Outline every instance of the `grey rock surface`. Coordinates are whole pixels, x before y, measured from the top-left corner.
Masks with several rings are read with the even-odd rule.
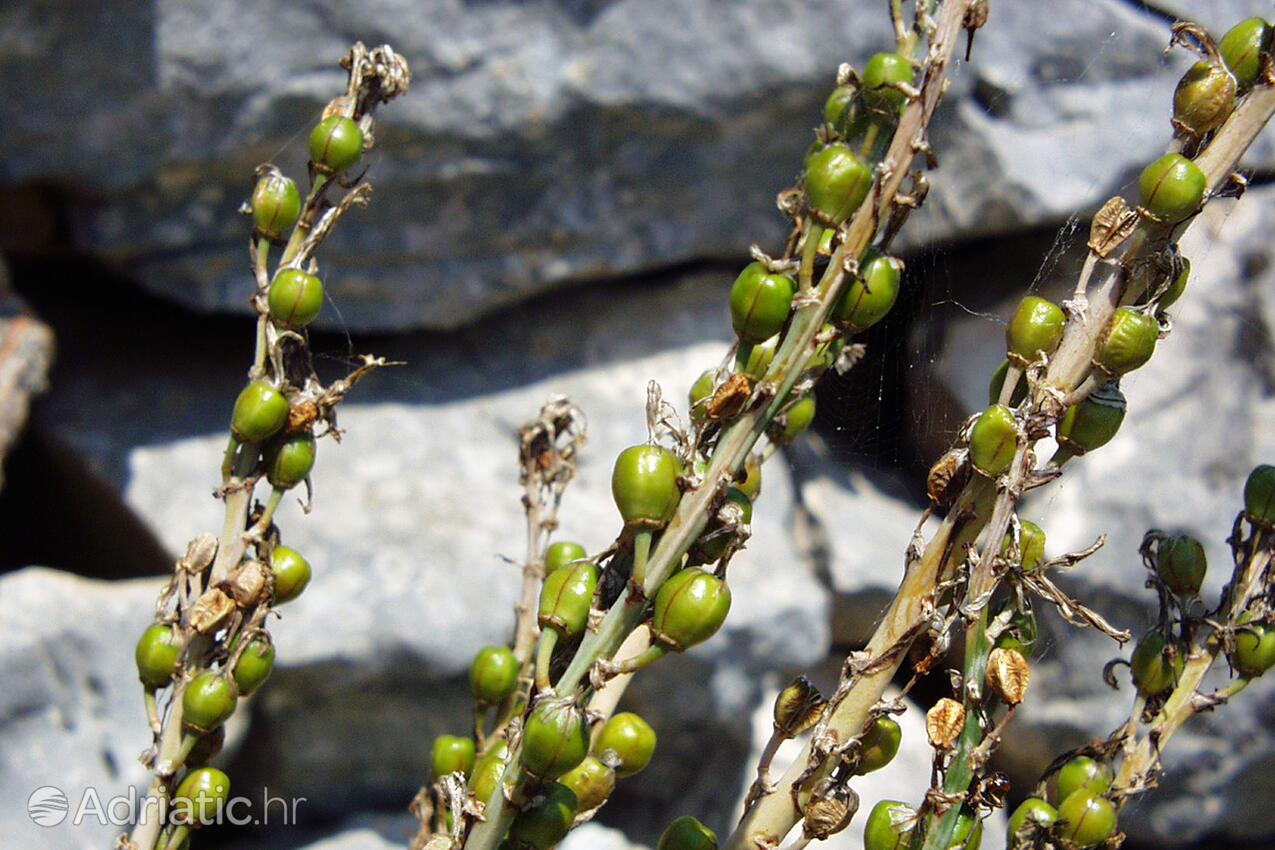
[[[607,278],[709,257],[742,258],[749,242],[774,242],[782,232],[773,197],[793,179],[839,62],[861,63],[891,42],[880,7],[827,0],[557,0],[545,3],[382,0],[376,3],[125,2],[71,7],[21,0],[0,15],[0,68],[15,94],[0,104],[0,184],[36,181],[61,187],[76,246],[110,261],[157,293],[208,310],[244,310],[249,285],[242,224],[235,215],[254,165],[271,158],[298,175],[304,167],[306,128],[343,81],[334,64],[351,40],[392,41],[415,70],[412,92],[385,112],[379,147],[369,158],[377,200],[342,227],[322,258],[332,302],[321,321],[357,329],[448,328],[565,283]],[[1168,96],[1187,58],[1161,59],[1169,21],[1121,0],[1058,0],[1045,9],[1026,3],[1001,4],[977,39],[976,62],[963,70],[932,138],[946,168],[922,217],[906,234],[912,245],[1060,220],[1123,183],[1165,143]],[[1267,3],[1231,2],[1216,18],[1268,12]],[[1254,153],[1254,163],[1271,164],[1269,145]]]

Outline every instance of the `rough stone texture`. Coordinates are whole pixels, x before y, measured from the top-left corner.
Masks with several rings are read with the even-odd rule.
[[[332,304],[322,321],[354,328],[456,327],[498,306],[569,281],[592,280],[715,255],[739,258],[749,242],[773,240],[780,231],[772,200],[794,175],[838,62],[858,63],[889,44],[888,22],[877,5],[847,10],[841,0],[559,0],[544,3],[381,0],[375,3],[122,2],[71,9],[38,0],[22,0],[0,14],[0,68],[16,95],[0,103],[0,184],[39,180],[62,188],[76,245],[121,265],[153,291],[205,309],[244,309],[249,282],[237,207],[249,191],[245,176],[265,158],[301,173],[306,127],[342,83],[334,64],[351,40],[391,41],[413,64],[412,93],[385,113],[380,147],[369,159],[378,196],[372,207],[342,228],[323,258]],[[978,38],[976,63],[964,70],[932,138],[947,169],[910,240],[945,239],[1061,219],[1123,182],[1165,142],[1167,97],[1186,57],[1161,62],[1168,21],[1119,0],[1058,0],[1044,13],[1032,4],[1003,4]],[[1229,3],[1225,17],[1269,11],[1263,2]],[[1269,146],[1254,161],[1270,163]]]

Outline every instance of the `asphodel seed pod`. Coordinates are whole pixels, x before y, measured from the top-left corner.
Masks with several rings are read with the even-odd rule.
[[[1263,464],[1254,468],[1247,479],[1244,489],[1245,514],[1249,521],[1265,528],[1275,527],[1275,466]]]
[[[850,823],[858,808],[858,797],[849,788],[841,788],[826,796],[813,797],[803,810],[803,832],[806,837],[822,841],[844,830]]]
[[[932,746],[938,749],[948,749],[954,744],[963,730],[966,712],[962,703],[950,698],[942,698],[926,713],[926,723],[927,735]]]
[[[1256,83],[1261,67],[1261,57],[1264,52],[1270,51],[1272,44],[1272,27],[1268,22],[1258,16],[1244,20],[1236,25],[1223,36],[1218,45],[1219,50],[1227,65],[1236,78],[1240,92],[1246,91]]]
[[[1155,558],[1156,571],[1164,585],[1174,594],[1184,597],[1194,597],[1198,595],[1207,571],[1207,559],[1203,546],[1199,540],[1189,535],[1177,535],[1161,539],[1156,547]]]
[[[1006,328],[1007,359],[1023,369],[1051,353],[1056,349],[1062,338],[1066,317],[1062,309],[1051,301],[1037,296],[1027,296],[1022,301]]]
[[[1219,127],[1231,113],[1234,107],[1237,87],[1236,79],[1223,64],[1203,60],[1195,63],[1180,80],[1175,90],[1173,104],[1173,121],[1174,127],[1192,137],[1199,137]]]
[[[1126,307],[1120,307],[1114,313],[1105,330],[1093,358],[1093,364],[1108,376],[1119,377],[1144,365],[1153,355],[1158,341],[1160,328],[1157,319],[1145,312]]]
[[[1142,209],[1161,224],[1174,224],[1194,214],[1200,208],[1207,186],[1207,179],[1204,173],[1194,162],[1178,153],[1169,153],[1149,164],[1140,175],[1139,186]]]
[[[1002,405],[996,404],[987,408],[974,425],[970,433],[969,454],[972,465],[976,471],[988,478],[996,478],[1008,470],[1017,449],[1019,430],[1013,411]]]
[[[209,635],[219,630],[226,621],[235,608],[234,600],[221,589],[215,587],[207,590],[199,597],[191,608],[190,621],[193,628],[201,635]]]
[[[1024,700],[1030,681],[1030,668],[1023,656],[1012,649],[994,648],[988,656],[986,676],[988,687],[1007,705],[1017,705]]]
[[[221,586],[240,608],[248,609],[265,600],[270,592],[269,584],[272,579],[272,572],[261,561],[249,560],[234,569]]]
[[[834,224],[841,224],[856,210],[867,196],[873,182],[873,170],[846,144],[837,142],[825,146],[807,158],[804,186],[809,206]]]
[[[1056,428],[1056,441],[1071,455],[1082,455],[1089,451],[1099,448],[1114,438],[1124,420],[1127,404],[1125,397],[1115,382],[1110,382],[1100,387],[1079,403],[1070,407]]]
[[[939,507],[947,507],[952,505],[970,478],[970,467],[967,461],[968,453],[961,449],[952,449],[945,453],[932,467],[927,478],[927,492],[932,502]]]
[[[774,729],[785,738],[793,738],[812,728],[819,720],[827,703],[815,685],[804,676],[798,675],[777,696],[774,707]]]

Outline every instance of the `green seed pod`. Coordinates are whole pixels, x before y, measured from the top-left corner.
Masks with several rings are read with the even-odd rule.
[[[1089,451],[1099,448],[1114,438],[1124,418],[1126,410],[1126,399],[1116,384],[1112,381],[1096,390],[1078,404],[1069,408],[1057,427],[1056,441],[1071,454],[1082,455]]]
[[[290,408],[287,398],[268,383],[257,381],[248,384],[237,398],[232,412],[231,427],[232,434],[238,439],[245,442],[257,443],[268,439],[280,431],[287,422]]]
[[[1144,365],[1154,353],[1160,330],[1158,320],[1144,312],[1126,307],[1121,307],[1116,310],[1107,326],[1093,358],[1094,365],[1110,376],[1121,376]]]
[[[485,704],[495,704],[502,701],[516,690],[519,668],[518,663],[511,649],[506,646],[488,646],[480,650],[471,666],[470,673],[471,691],[478,702]]]
[[[1041,798],[1029,798],[1016,808],[1009,818],[1007,832],[1006,846],[1011,850],[1019,845],[1017,838],[1020,834],[1027,839],[1033,834],[1031,830],[1040,831],[1049,830],[1058,820],[1058,810]]]
[[[1019,428],[1011,410],[1003,405],[995,404],[988,407],[975,423],[970,433],[969,451],[971,463],[976,471],[989,478],[996,478],[1008,470],[1016,451],[1019,434]]]
[[[437,737],[433,743],[431,765],[435,781],[454,773],[460,773],[469,778],[475,766],[476,754],[475,743],[472,738],[445,734]]]
[[[174,823],[194,828],[214,822],[229,797],[230,779],[225,773],[215,768],[204,767],[189,772],[179,784],[172,801]]]
[[[847,341],[846,337],[838,335],[838,330],[835,325],[825,324],[821,329],[820,333],[828,338],[825,341],[818,343],[808,365],[808,369],[817,374],[821,374],[834,365],[842,352]]]
[[[1147,632],[1135,647],[1131,657],[1131,670],[1134,682],[1139,692],[1148,697],[1155,697],[1169,690],[1175,685],[1184,665],[1183,655],[1179,647],[1169,655],[1164,654],[1168,645],[1162,632],[1157,629]]]
[[[1164,584],[1171,592],[1181,597],[1190,598],[1198,596],[1207,568],[1206,554],[1200,541],[1188,535],[1180,535],[1162,539],[1157,545],[1155,565],[1157,573]]]
[[[689,393],[689,404],[690,416],[694,421],[701,422],[707,419],[707,402],[711,398],[715,388],[715,370],[706,370],[697,379],[692,386]]]
[[[1117,815],[1113,805],[1109,800],[1090,791],[1082,789],[1065,798],[1058,808],[1060,824],[1058,830],[1060,835],[1079,848],[1094,847],[1104,842],[1116,832]]]
[[[301,209],[301,197],[294,181],[286,177],[276,169],[272,169],[259,180],[254,188],[250,204],[256,232],[272,240],[278,240],[286,230],[290,230],[297,222]]]
[[[1163,224],[1174,224],[1194,214],[1200,208],[1207,186],[1207,178],[1196,164],[1180,154],[1171,153],[1163,156],[1146,167],[1141,174],[1139,181],[1141,205],[1154,218]]]
[[[758,380],[762,379],[773,360],[779,341],[779,334],[776,335],[761,343],[754,346],[749,355],[744,369],[744,373]]]
[[[906,95],[895,86],[902,83],[911,83],[914,78],[914,70],[908,58],[896,53],[878,53],[871,58],[865,67],[863,77],[863,99],[866,106],[878,117],[887,116],[891,119],[897,119],[899,113],[906,101]]]
[[[696,554],[701,563],[713,563],[722,557],[732,537],[724,531],[725,525],[718,516],[714,516],[704,534],[696,544]],[[726,500],[728,505],[734,505],[738,507],[739,522],[746,525],[752,521],[752,503],[748,496],[737,487],[732,487],[727,490]]]
[[[1007,356],[1008,360],[1023,368],[1054,352],[1062,339],[1066,317],[1062,309],[1051,301],[1035,296],[1027,296],[1022,301],[1006,329]]]
[[[562,567],[572,562],[587,558],[587,552],[581,544],[570,541],[561,541],[551,544],[546,550],[544,560],[544,568],[546,577],[551,576]]]
[[[723,624],[731,606],[731,593],[726,583],[709,572],[691,566],[671,576],[659,589],[655,599],[651,630],[656,643],[674,652],[681,652],[710,638]]]
[[[1044,554],[1046,538],[1044,531],[1036,524],[1030,521],[1020,519],[1019,552],[1020,558],[1017,565],[1024,571],[1031,571],[1037,569],[1044,561]],[[1012,534],[1006,533],[1002,549],[1002,555],[1007,557],[1013,544]]]
[[[827,145],[809,157],[806,162],[805,189],[809,206],[835,224],[841,224],[857,209],[867,196],[873,181],[873,169],[862,161],[848,145],[838,142]]]
[[[357,123],[345,116],[333,115],[326,118],[315,127],[309,138],[309,149],[311,161],[317,170],[326,174],[333,174],[347,170],[358,163],[362,155],[364,139],[362,131]]]
[[[831,319],[845,326],[852,334],[862,332],[876,324],[885,317],[893,306],[900,290],[901,265],[897,259],[878,253],[871,253],[860,267],[859,275],[851,280],[841,293],[831,312]]]
[[[760,343],[779,332],[787,321],[796,287],[793,279],[785,275],[772,273],[761,262],[753,262],[744,268],[733,284],[730,295],[730,309],[733,328],[742,342],[750,344]]]
[[[135,651],[135,659],[140,679],[144,686],[155,689],[167,686],[176,672],[184,645],[180,636],[170,625],[156,624],[146,628],[137,644]]]
[[[291,329],[300,329],[310,324],[320,314],[324,299],[324,286],[318,277],[296,268],[286,268],[279,271],[270,285],[267,298],[270,317],[279,326]]]
[[[278,490],[289,490],[307,478],[314,465],[316,457],[316,441],[311,433],[302,433],[289,436],[272,444],[266,458],[268,482]]]
[[[565,838],[573,825],[579,802],[574,792],[566,786],[555,782],[545,788],[542,795],[518,812],[509,830],[509,840],[512,846],[521,850],[549,850]]]
[[[916,820],[916,811],[903,802],[891,800],[882,800],[876,804],[870,813],[864,829],[864,850],[905,850],[910,844]]]
[[[1230,659],[1233,667],[1244,678],[1256,678],[1261,676],[1275,664],[1275,628],[1264,622],[1248,622],[1247,616],[1241,620],[1242,627],[1235,632],[1235,650]]]
[[[877,718],[865,732],[861,740],[861,754],[856,773],[861,775],[873,772],[886,766],[893,760],[898,751],[901,741],[901,726],[890,716],[882,716]]]
[[[1248,519],[1255,524],[1268,528],[1275,525],[1275,466],[1262,464],[1254,468],[1247,479],[1244,490],[1245,513]]]
[[[808,429],[814,420],[816,412],[816,401],[813,393],[808,393],[797,401],[784,412],[782,428],[771,427],[770,432],[771,438],[780,445],[789,445]]]
[[[183,723],[199,732],[208,732],[222,725],[233,713],[237,705],[237,696],[231,685],[224,676],[211,672],[204,672],[192,680],[187,686],[183,694]]]
[[[814,727],[822,717],[828,702],[811,682],[804,676],[798,675],[776,697],[773,713],[775,731],[786,739],[791,739]]]
[[[477,760],[472,770],[469,782],[469,789],[475,799],[485,804],[492,798],[504,772],[509,756],[508,743],[502,740],[493,746],[482,758]]]
[[[1270,51],[1272,43],[1272,27],[1268,22],[1258,16],[1244,20],[1236,25],[1223,36],[1218,45],[1219,50],[1228,67],[1234,75],[1241,93],[1255,86],[1261,67],[1261,53]]]
[[[589,729],[582,710],[569,700],[543,700],[537,703],[525,723],[523,733],[523,763],[528,773],[542,780],[556,779],[581,763],[589,753]]]
[[[668,450],[656,445],[640,444],[626,449],[620,453],[613,469],[611,484],[613,497],[626,526],[657,528],[664,526],[672,518],[681,496],[678,480],[682,470],[679,460]]]
[[[630,711],[614,715],[604,726],[593,749],[595,753],[610,763],[612,758],[607,753],[613,754],[616,774],[619,778],[626,778],[641,772],[652,759],[657,741],[655,732],[643,718]]]
[[[867,115],[854,86],[844,85],[836,88],[825,102],[824,109],[824,121],[843,139],[851,139],[860,136],[866,129]]]
[[[657,850],[718,850],[718,840],[715,833],[692,816],[682,816],[673,821],[663,833],[657,846]]]
[[[1207,61],[1199,61],[1194,64],[1180,80],[1175,90],[1173,119],[1175,127],[1193,137],[1199,137],[1219,127],[1231,113],[1234,107],[1237,87],[1236,80],[1225,66]]]
[[[576,767],[559,778],[559,782],[572,790],[578,799],[580,811],[590,811],[604,804],[614,790],[617,776],[616,771],[594,756],[588,756]]]
[[[1083,790],[1100,795],[1106,793],[1110,788],[1114,779],[1113,771],[1108,765],[1087,756],[1077,756],[1065,763],[1055,776],[1057,799],[1065,800],[1078,790]]]
[[[1157,299],[1157,309],[1162,312],[1178,301],[1185,291],[1190,276],[1191,264],[1188,258],[1180,257],[1181,270],[1170,285]]]
[[[1031,610],[1016,612],[1010,621],[1010,626],[998,636],[995,646],[999,648],[1006,649],[1018,652],[1026,661],[1031,659],[1032,649],[1036,642],[1038,635],[1036,619]]]
[[[1004,359],[993,374],[989,386],[989,405],[998,403],[1010,366],[1009,359]],[[1011,395],[1010,406],[1016,408],[1027,396],[1027,387],[1026,382],[1020,380]]]
[[[760,493],[761,487],[761,463],[759,457],[750,454],[745,460],[741,475],[736,476],[735,487],[752,501],[755,502]]]
[[[587,622],[598,580],[598,567],[590,561],[579,561],[555,572],[544,581],[539,600],[538,622],[542,628],[551,628],[566,637],[578,635],[583,631]]]
[[[233,674],[237,689],[241,695],[247,695],[253,692],[268,679],[272,671],[276,653],[275,647],[271,641],[259,637],[253,639],[246,647],[236,663]]]
[[[279,545],[274,547],[271,557],[271,566],[274,577],[274,604],[278,605],[291,601],[301,595],[311,579],[312,573],[310,565],[297,551],[285,546]]]

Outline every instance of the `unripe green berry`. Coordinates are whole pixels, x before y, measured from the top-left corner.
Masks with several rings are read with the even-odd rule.
[[[1018,846],[1017,836],[1021,833],[1026,839],[1032,835],[1029,829],[1033,826],[1039,831],[1049,830],[1058,820],[1058,810],[1041,798],[1029,798],[1016,808],[1009,818],[1008,822],[1006,846],[1011,850]]]
[[[579,802],[574,792],[566,786],[556,782],[547,786],[540,795],[516,815],[509,831],[509,843],[519,850],[549,850],[565,838],[573,825]]]
[[[1065,763],[1056,775],[1055,780],[1058,800],[1065,800],[1075,792],[1083,789],[1095,794],[1105,794],[1110,788],[1114,778],[1112,769],[1106,764],[1087,756],[1076,756]]]
[[[1185,291],[1190,276],[1191,264],[1189,258],[1180,258],[1181,270],[1171,283],[1159,297],[1156,304],[1158,311],[1165,310],[1178,301]]]
[[[1234,107],[1237,87],[1236,80],[1225,66],[1207,61],[1198,61],[1183,76],[1176,87],[1173,101],[1175,126],[1193,137],[1199,137],[1219,127],[1231,113]]]
[[[1062,338],[1066,317],[1062,309],[1051,301],[1035,296],[1027,296],[1022,301],[1006,328],[1007,358],[1022,368],[1038,361],[1044,355],[1051,355],[1058,346]]]
[[[495,744],[482,758],[477,760],[472,770],[468,786],[475,799],[484,804],[488,803],[493,796],[505,770],[509,755],[508,744],[502,740]]]
[[[1115,833],[1118,816],[1110,800],[1082,788],[1065,798],[1058,808],[1059,824],[1058,833],[1078,848],[1088,848],[1103,843]]]
[[[883,715],[877,718],[865,732],[860,742],[861,748],[859,761],[856,772],[861,775],[873,772],[882,768],[889,764],[897,754],[901,741],[901,726],[891,717]]]
[[[730,309],[733,328],[742,342],[752,344],[760,343],[779,332],[787,321],[796,287],[792,278],[782,274],[771,273],[761,262],[754,262],[745,267],[732,285],[730,296]]]
[[[672,651],[681,652],[710,638],[723,624],[731,606],[731,593],[726,583],[714,575],[695,567],[689,567],[676,573],[661,585],[656,595],[651,626],[651,631],[656,643]]]
[[[223,771],[210,767],[204,767],[189,772],[178,786],[172,801],[174,823],[195,828],[215,821],[219,812],[229,798],[230,784],[229,778]]]
[[[246,647],[236,663],[233,674],[237,689],[241,695],[248,695],[254,691],[269,678],[272,671],[276,653],[275,647],[271,641],[259,637],[253,639]]]
[[[273,169],[259,180],[254,188],[250,204],[255,228],[258,233],[272,240],[278,240],[286,230],[290,230],[297,222],[301,209],[301,198],[295,182]]]
[[[1270,50],[1272,43],[1272,27],[1268,22],[1258,16],[1244,20],[1236,25],[1223,36],[1218,45],[1219,50],[1228,67],[1235,76],[1240,92],[1247,91],[1256,83],[1261,66],[1261,54]]]
[[[271,557],[271,566],[274,577],[274,605],[284,604],[296,598],[304,591],[312,576],[310,564],[296,550],[278,544],[273,550]]]
[[[522,743],[524,768],[532,775],[542,780],[554,780],[579,765],[589,753],[589,730],[582,710],[571,701],[553,700],[541,700],[533,709],[524,726]]]
[[[715,388],[715,370],[706,370],[696,379],[689,392],[689,408],[691,418],[698,422],[707,419],[707,401],[711,398]]]
[[[288,436],[272,444],[265,459],[267,467],[267,479],[272,486],[280,490],[288,490],[307,478],[314,465],[316,458],[316,441],[311,433],[302,433]]]
[[[470,674],[471,690],[475,699],[481,703],[494,704],[501,702],[516,690],[519,668],[518,662],[511,649],[506,646],[488,646],[480,650],[471,665]]]
[[[1045,560],[1044,556],[1046,536],[1040,526],[1033,522],[1020,519],[1019,523],[1020,529],[1018,552],[1020,557],[1018,565],[1023,571],[1031,571],[1037,569]],[[1002,555],[1008,555],[1013,543],[1012,534],[1007,533],[1002,548]]]
[[[755,345],[749,354],[744,369],[744,373],[758,380],[762,379],[773,360],[779,341],[779,335],[777,334],[763,342]]]
[[[344,116],[333,115],[326,118],[315,127],[309,138],[309,146],[310,158],[316,169],[328,175],[344,171],[358,163],[362,154],[364,140],[362,131],[356,122]]]
[[[1245,514],[1251,522],[1266,527],[1275,526],[1275,466],[1263,464],[1254,468],[1247,479],[1244,490]]]
[[[587,557],[587,552],[581,544],[570,541],[561,541],[551,544],[546,550],[544,560],[544,568],[546,577],[550,576],[562,567],[570,563]]]
[[[650,444],[641,444],[622,450],[615,463],[612,475],[612,495],[626,525],[658,528],[663,526],[672,518],[681,496],[678,480],[682,470],[677,457],[662,447]]]
[[[644,719],[632,712],[623,712],[615,715],[605,724],[596,741],[594,753],[611,763],[609,753],[613,754],[616,776],[626,778],[641,772],[652,759],[657,743],[656,733]]]
[[[208,732],[222,725],[233,713],[237,705],[237,695],[231,685],[224,676],[211,672],[205,672],[196,677],[187,685],[183,694],[183,722],[188,726],[200,732]]]
[[[975,423],[970,432],[969,455],[974,469],[986,477],[995,478],[1007,471],[1016,453],[1019,429],[1012,410],[1002,405],[995,404],[988,407]]]
[[[824,105],[824,120],[841,139],[849,140],[860,136],[866,131],[869,116],[854,86],[844,85],[834,89]]]
[[[916,820],[916,811],[902,801],[882,800],[873,807],[864,828],[864,850],[905,850],[910,844]]]
[[[1038,635],[1037,623],[1033,611],[1017,611],[1011,619],[1009,628],[1000,634],[996,641],[996,647],[1016,651],[1026,660],[1030,660]]]
[[[1275,629],[1265,622],[1248,622],[1246,617],[1235,633],[1235,650],[1231,658],[1232,667],[1242,676],[1249,679],[1260,677],[1275,664]]]
[[[821,374],[834,365],[842,352],[847,341],[845,336],[839,335],[836,326],[831,324],[825,324],[821,329],[820,333],[828,338],[818,343],[808,365],[808,369],[817,374]]]
[[[1135,647],[1130,661],[1133,680],[1139,692],[1148,697],[1155,697],[1169,690],[1175,685],[1184,665],[1184,661],[1181,648],[1172,648],[1166,656],[1168,645],[1162,632],[1157,629],[1147,632]]]
[[[724,530],[726,526],[716,514],[709,523],[705,533],[696,544],[695,553],[700,563],[712,563],[721,558],[733,537]],[[732,487],[727,490],[726,503],[737,507],[739,522],[745,525],[751,523],[752,513],[752,503],[748,496],[738,487]]]
[[[581,634],[587,622],[598,580],[598,567],[590,561],[579,561],[555,572],[546,578],[539,598],[538,621],[542,628],[552,628],[560,634],[569,637]]]
[[[298,329],[309,325],[320,313],[324,300],[324,288],[320,278],[297,268],[286,268],[279,271],[270,285],[267,298],[270,317],[279,326],[291,329]]]
[[[1093,358],[1094,364],[1107,374],[1113,376],[1121,376],[1142,366],[1153,356],[1158,339],[1160,328],[1156,319],[1147,313],[1127,307],[1120,307],[1114,313],[1105,330]]]
[[[1141,205],[1153,217],[1161,223],[1174,224],[1195,213],[1201,205],[1207,186],[1207,180],[1201,169],[1193,162],[1180,154],[1170,153],[1163,156],[1146,167],[1141,174],[1139,181]]]
[[[1057,427],[1057,442],[1072,454],[1081,455],[1104,445],[1114,438],[1124,418],[1126,410],[1126,399],[1115,382],[1100,387],[1079,403],[1069,408]]]
[[[998,403],[1005,381],[1008,376],[1009,360],[1005,358],[997,368],[990,381],[988,399],[990,405]],[[1019,380],[1013,392],[1009,403],[1011,407],[1016,407],[1026,398],[1027,390],[1027,385],[1025,381]]]
[[[290,408],[287,398],[270,384],[260,381],[248,383],[237,398],[232,412],[231,429],[236,438],[245,442],[257,443],[268,439],[280,431],[287,422]]]
[[[858,276],[848,282],[831,310],[831,319],[845,326],[851,333],[859,333],[875,325],[885,317],[896,302],[900,287],[900,262],[894,258],[878,253],[873,253],[861,264]]]
[[[476,752],[475,743],[472,738],[443,734],[435,739],[432,749],[431,764],[435,781],[453,773],[462,773],[467,779],[471,774],[475,766]]]
[[[183,648],[183,642],[180,636],[171,626],[163,624],[155,624],[146,629],[137,643],[135,651],[135,659],[141,681],[147,688],[161,688],[167,686],[176,672]]]
[[[692,816],[682,816],[673,821],[663,833],[657,846],[657,850],[717,850],[718,842],[716,834]]]
[[[1157,573],[1164,584],[1171,592],[1179,596],[1190,598],[1198,595],[1207,570],[1207,561],[1204,549],[1200,541],[1188,535],[1166,537],[1158,542],[1156,552],[1155,565]]]
[[[887,116],[895,119],[906,101],[906,95],[895,86],[902,83],[911,83],[914,78],[914,70],[909,58],[897,53],[878,53],[871,58],[865,67],[862,80],[864,102],[868,109],[879,116]]]
[[[810,427],[814,420],[816,412],[816,401],[813,393],[808,393],[799,399],[784,411],[782,427],[772,427],[770,431],[771,438],[780,445],[788,445],[794,441]]]
[[[559,782],[572,790],[579,801],[580,811],[590,811],[602,805],[609,798],[615,787],[617,775],[615,770],[593,756],[589,756],[576,767],[559,778]]]
[[[873,181],[873,169],[862,161],[848,145],[837,142],[827,145],[809,157],[806,163],[805,190],[809,206],[835,224],[841,224],[857,209],[867,196]]]

